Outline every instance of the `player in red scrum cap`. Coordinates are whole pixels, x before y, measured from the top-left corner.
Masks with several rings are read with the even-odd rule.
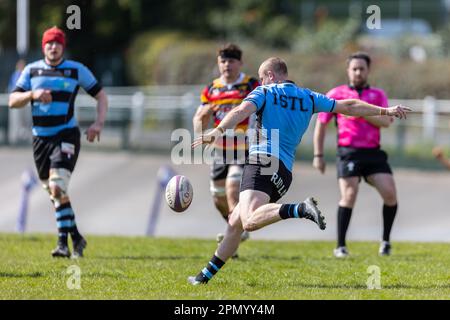
[[[68,192],[68,186],[80,152],[80,132],[74,110],[75,98],[80,87],[97,100],[97,119],[86,131],[87,141],[93,142],[100,137],[106,117],[108,106],[107,96],[98,81],[87,67],[78,62],[64,59],[64,51],[66,47],[66,38],[64,32],[56,26],[45,31],[42,38],[42,50],[45,58],[32,63],[26,66],[18,80],[9,100],[9,108],[22,108],[31,103],[33,126],[33,150],[36,167],[43,186],[48,193],[54,205],[58,232],[58,243],[56,249],[52,253],[52,257],[82,257],[87,243],[85,239],[78,230]],[[73,244],[73,256],[68,246],[69,234]]]

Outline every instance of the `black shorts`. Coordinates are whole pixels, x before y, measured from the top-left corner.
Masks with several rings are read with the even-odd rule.
[[[234,165],[238,166],[242,168],[245,166],[242,164],[227,164],[217,163],[215,161],[211,167],[211,170],[210,177],[212,181],[218,181],[226,179],[228,175],[229,167],[233,165]]]
[[[392,170],[388,162],[388,157],[385,151],[378,148],[369,149],[342,147],[338,147],[337,154],[337,168],[338,178],[353,177],[363,177],[367,182],[367,177],[373,174],[382,173],[392,174]]]
[[[291,185],[292,179],[292,174],[285,166],[282,161],[274,159],[271,161],[278,161],[278,168],[271,168],[268,166],[260,164],[245,164],[240,191],[254,190],[263,192],[270,196],[270,203],[275,203],[285,195]],[[270,170],[267,175],[263,170]],[[279,169],[275,171],[274,169]]]
[[[217,149],[214,154],[214,158],[213,163],[211,166],[211,170],[210,177],[212,181],[216,181],[223,180],[227,178],[230,166],[238,166],[243,168],[247,158],[248,154],[248,150],[245,150],[242,154],[235,152],[231,152],[231,157],[224,152],[228,152],[225,150],[221,151]]]
[[[47,180],[49,177],[49,173],[50,169],[66,169],[73,173],[80,150],[80,136],[81,136],[79,128],[70,128],[62,131],[55,136],[47,137],[33,137],[33,152],[35,163],[40,180]]]

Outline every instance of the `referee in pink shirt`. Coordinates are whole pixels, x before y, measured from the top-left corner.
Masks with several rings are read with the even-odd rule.
[[[341,196],[338,209],[338,237],[337,246],[333,254],[338,258],[346,258],[349,254],[346,245],[346,235],[347,231],[358,192],[359,184],[362,177],[379,192],[384,202],[383,209],[383,215],[384,227],[382,240],[379,250],[379,255],[386,256],[391,254],[390,234],[397,210],[397,194],[392,172],[387,160],[387,154],[380,147],[380,128],[388,128],[394,119],[388,116],[354,117],[331,113],[320,113],[317,120],[314,137],[314,157],[313,166],[321,172],[325,172],[326,165],[323,156],[324,139],[328,123],[334,118],[337,126],[338,143],[337,154],[337,169],[339,185]],[[357,99],[382,107],[388,107],[388,98],[382,89],[369,86],[368,81],[371,63],[371,58],[366,53],[358,52],[351,55],[347,60],[348,67],[347,69],[349,84],[336,87],[329,92],[327,96],[336,100]]]

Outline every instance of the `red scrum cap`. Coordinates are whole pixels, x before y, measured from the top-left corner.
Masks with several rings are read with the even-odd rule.
[[[60,29],[55,26],[45,31],[43,35],[42,42],[42,50],[44,50],[45,45],[49,42],[55,41],[59,43],[65,48],[66,44],[66,37],[64,32]]]

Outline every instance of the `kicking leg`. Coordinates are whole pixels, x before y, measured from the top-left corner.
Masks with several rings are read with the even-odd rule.
[[[316,223],[323,231],[326,227],[325,220],[317,206],[317,202],[313,199],[309,198],[303,202],[296,204],[281,204],[269,203],[270,197],[264,192],[252,190],[248,190],[241,192],[240,199],[244,204],[247,203],[250,205],[246,208],[241,206],[241,217],[244,230],[252,232],[279,221],[291,218],[303,218],[308,219]]]

